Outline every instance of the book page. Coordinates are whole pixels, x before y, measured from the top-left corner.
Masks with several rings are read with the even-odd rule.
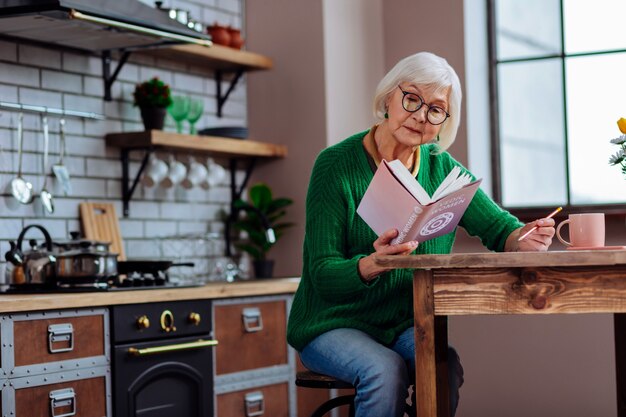
[[[382,161],[389,169],[393,174],[421,205],[426,205],[432,202],[431,198],[415,178],[411,174],[405,166],[397,159],[390,162],[384,160]]]
[[[455,166],[436,190],[431,198],[434,202],[445,196],[453,192],[462,188],[473,180],[469,174],[463,174],[460,167]]]

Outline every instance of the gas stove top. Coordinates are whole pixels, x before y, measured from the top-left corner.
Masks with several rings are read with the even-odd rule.
[[[172,288],[185,288],[202,286],[199,284],[193,284],[178,282],[171,282],[165,273],[154,274],[150,273],[133,273],[126,275],[120,275],[106,280],[98,279],[81,278],[80,280],[68,280],[60,281],[44,284],[13,284],[0,289],[3,293],[38,293],[61,292],[114,291],[141,290]]]

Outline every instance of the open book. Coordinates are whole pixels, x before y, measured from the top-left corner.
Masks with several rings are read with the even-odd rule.
[[[481,180],[472,181],[470,176],[457,167],[453,168],[431,197],[398,159],[390,162],[382,160],[356,211],[378,236],[392,228],[398,229],[399,235],[391,242],[395,244],[411,240],[422,242],[451,232],[456,227],[478,188]]]

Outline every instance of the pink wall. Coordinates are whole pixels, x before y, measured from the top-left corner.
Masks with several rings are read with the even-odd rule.
[[[304,205],[310,172],[317,154],[327,146],[326,125],[322,5],[319,1],[264,0],[266,1],[246,1],[246,32],[248,49],[271,57],[274,62],[273,70],[250,74],[247,79],[248,89],[248,119],[251,138],[287,145],[289,154],[287,158],[258,166],[251,181],[262,179],[272,187],[276,196],[293,198],[295,202],[289,209],[288,220],[297,223],[268,255],[276,260],[275,276],[297,276],[301,273],[302,243],[304,235]]]

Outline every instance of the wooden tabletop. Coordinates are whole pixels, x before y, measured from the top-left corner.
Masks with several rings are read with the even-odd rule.
[[[254,280],[231,283],[224,282],[212,283],[203,286],[195,287],[136,290],[120,290],[96,292],[54,293],[34,294],[0,294],[0,313],[14,313],[18,312],[104,306],[169,301],[226,298],[294,293],[299,283],[299,278],[279,278],[275,279]]]
[[[465,253],[445,255],[414,255],[376,256],[376,263],[383,266],[392,266],[398,268],[434,269],[449,268],[465,268],[532,267],[586,266],[602,266],[626,264],[626,250],[568,250],[564,251],[530,252],[511,252],[497,253],[493,252],[481,253]]]

